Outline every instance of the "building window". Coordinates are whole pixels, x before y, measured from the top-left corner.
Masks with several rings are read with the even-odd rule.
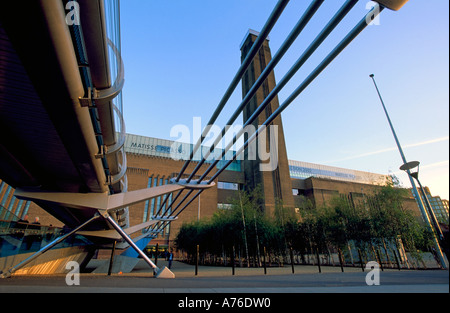
[[[218,184],[218,189],[231,190],[239,190],[239,185],[238,183],[222,182],[219,181]]]
[[[218,209],[221,210],[230,210],[232,208],[232,204],[230,204],[218,203],[217,206]]]

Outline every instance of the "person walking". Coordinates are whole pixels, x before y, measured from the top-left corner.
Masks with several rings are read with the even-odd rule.
[[[171,269],[173,258],[173,251],[170,251],[169,255],[168,256],[168,268]]]

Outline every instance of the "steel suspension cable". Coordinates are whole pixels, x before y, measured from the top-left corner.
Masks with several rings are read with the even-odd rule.
[[[367,27],[369,20],[374,18],[383,11],[384,7],[380,5],[379,9],[373,8],[345,37],[310,74],[295,90],[283,103],[283,104],[276,109],[263,124],[244,144],[238,151],[234,153],[233,158],[230,160],[218,171],[209,179],[208,184],[212,183],[232,162],[236,160],[237,156],[243,152],[247,148],[250,143],[258,137],[259,133],[263,130],[291,104],[310,84],[354,39]],[[200,190],[177,214],[177,216],[197,197],[204,191]],[[173,215],[176,212],[172,212]]]
[[[324,41],[356,4],[359,0],[347,0],[329,22],[323,29],[288,72],[259,106],[256,110],[248,119],[242,128],[238,133],[223,151],[221,157],[216,159],[203,174],[197,182],[200,183],[211,171],[225,155],[227,151],[231,148],[233,142],[243,134],[246,126],[250,125],[292,78],[309,58]],[[295,33],[300,31],[302,24],[309,20],[309,15],[320,6],[316,1],[309,7],[305,15],[300,20],[293,31],[280,49],[280,53],[277,53],[276,57],[282,56],[285,52],[284,49],[287,49],[292,44],[291,40],[294,40]],[[177,208],[182,204],[193,191],[191,189],[188,193],[178,205]],[[206,160],[207,156],[202,159],[201,164],[199,163],[196,168],[197,171]],[[247,95],[251,92],[256,92],[257,88],[252,88]],[[203,191],[201,190],[194,197],[190,203]],[[235,113],[231,118],[235,118],[239,115]],[[240,106],[244,106],[246,104],[244,100]],[[269,70],[265,72],[267,76],[270,73]],[[272,66],[278,62],[276,59]],[[248,98],[247,102],[252,98],[250,97],[244,97]],[[230,162],[225,166],[228,167],[231,162]],[[173,200],[169,207],[175,202]],[[260,83],[262,84],[263,80],[261,78]],[[175,208],[172,214],[176,212]],[[185,206],[180,211],[184,210]],[[212,151],[213,147],[209,150]]]
[[[188,159],[184,164],[176,179],[177,183],[179,181],[199,148],[200,148],[201,144],[206,137],[211,127],[214,123],[226,104],[241,80],[247,69],[253,60],[254,57],[262,46],[265,40],[276,23],[289,2],[289,0],[280,0],[275,7],[272,13],[263,28],[257,39],[253,45],[247,56],[242,63],[238,71],[209,121],[206,128],[205,128],[196,144],[193,148]],[[169,205],[167,209],[171,208],[172,204],[178,199],[182,192],[179,190],[174,199]],[[166,203],[168,198],[166,198],[161,205],[160,208]],[[188,182],[192,179],[193,175],[190,175]]]
[[[385,8],[381,6],[378,10],[372,9],[372,11],[367,14],[328,55],[315,69],[296,89],[283,103],[283,104],[276,109],[263,124],[244,144],[233,156],[233,158],[226,163],[221,169],[212,176],[208,182],[209,183],[213,182],[237,157],[241,153],[248,147],[249,143],[255,139],[261,130],[263,130],[293,102],[310,84],[353,40],[366,28],[368,24],[367,22],[369,17],[376,17]]]
[[[235,135],[233,139],[223,151],[221,157],[216,159],[197,182],[201,182],[206,176],[217,164],[225,155],[226,153],[237,139],[245,132],[245,128],[256,120],[259,115],[270,103],[292,78],[330,34],[350,11],[359,0],[348,0],[333,17],[321,32],[314,40],[287,73],[269,94],[244,124],[241,130]]]
[[[176,180],[178,182],[181,178],[205,138],[209,131],[211,126],[213,125],[234,91],[238,85],[254,57],[258,52],[265,40],[276,23],[290,0],[279,0],[257,39],[253,45],[249,53],[241,65],[238,71],[210,119],[206,127],[202,133],[201,136],[192,150],[188,159],[183,166]]]
[[[315,0],[310,5],[286,39],[280,48],[263,71],[246,95],[225,126],[222,130],[221,135],[217,137],[210,149],[197,165],[186,182],[190,182],[194,176],[204,163],[209,156],[214,150],[217,145],[222,139],[226,133],[228,126],[233,124],[242,111],[255,94],[260,87],[282,58],[300,34],[325,0]]]

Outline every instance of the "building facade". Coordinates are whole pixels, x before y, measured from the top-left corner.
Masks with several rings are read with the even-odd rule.
[[[157,244],[164,249],[174,247],[174,241],[183,223],[190,223],[203,219],[210,219],[217,211],[229,209],[233,200],[238,198],[238,191],[245,191],[247,182],[242,160],[237,160],[214,181],[215,185],[204,192],[185,208],[186,200],[182,205],[178,205],[186,194],[184,191],[176,200],[176,193],[152,199],[129,207],[130,217],[130,226],[140,224],[149,220],[156,216],[166,215],[171,213],[175,215],[179,214],[177,219],[164,227],[157,237],[149,243],[153,246]],[[288,182],[293,207],[297,209],[306,198],[315,208],[325,204],[334,197],[338,196],[345,197],[354,203],[363,199],[375,191],[378,186],[383,185],[389,180],[389,176],[304,162],[289,160],[289,173],[281,179]],[[193,145],[173,141],[127,134],[125,144],[127,163],[128,191],[132,191],[169,184],[171,178],[177,177]],[[65,225],[31,202],[20,201],[14,197],[14,190],[4,182],[0,182],[0,195],[1,213],[0,220],[18,219],[28,215],[30,222],[38,216],[42,225],[51,225],[61,227]],[[420,213],[412,193],[405,201],[405,207],[413,212],[420,219]],[[189,176],[197,165],[199,158],[187,167],[184,177]],[[194,179],[198,178],[211,164],[211,160],[202,165]],[[263,189],[263,198],[272,200],[273,190],[267,191]],[[219,162],[216,168],[209,173],[210,178],[223,163]],[[270,210],[265,214],[274,214]],[[208,148],[202,148],[203,153]]]

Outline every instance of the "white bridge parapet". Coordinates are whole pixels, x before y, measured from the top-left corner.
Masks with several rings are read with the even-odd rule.
[[[213,182],[209,183],[205,181],[200,182],[197,180],[192,180],[189,182],[188,183],[187,179],[180,179],[177,183],[176,178],[173,178],[170,180],[171,184],[175,184],[178,185],[183,186],[187,189],[197,190],[208,189],[214,186],[216,184]]]

